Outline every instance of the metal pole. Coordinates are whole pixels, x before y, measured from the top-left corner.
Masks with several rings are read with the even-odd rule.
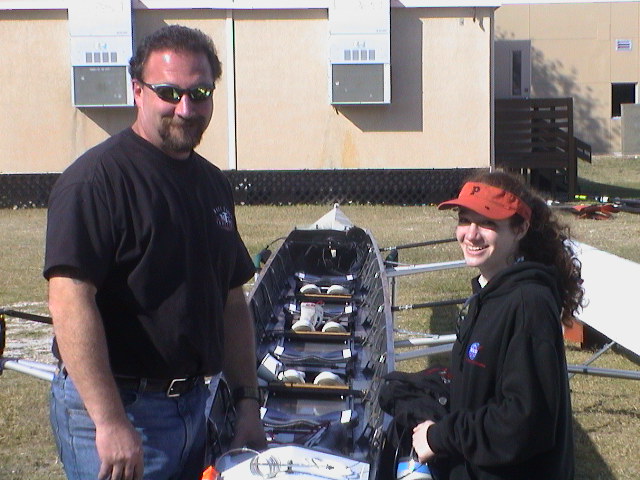
[[[456,338],[456,334],[441,335],[437,335],[436,334],[428,336],[394,341],[394,348],[401,348],[417,346],[434,345],[439,345],[451,343],[455,342]]]
[[[405,352],[400,352],[395,354],[396,361],[403,361],[423,357],[427,357],[433,355],[445,353],[449,353],[453,347],[453,343],[449,343],[451,344],[440,345],[423,349]]]
[[[465,298],[460,299],[455,299],[439,301],[428,302],[424,303],[411,304],[399,306],[393,305],[392,307],[392,311],[401,311],[414,309],[419,308],[428,308],[457,305],[463,304],[469,299]]]
[[[585,367],[589,365],[599,358],[602,355],[612,348],[615,344],[616,343],[615,341],[611,341],[605,345],[597,352],[590,358],[580,366]],[[575,373],[569,375],[569,379],[571,379],[575,374]]]
[[[44,363],[32,360],[22,359],[18,359],[16,360],[19,364],[38,369],[45,371],[48,371],[54,373],[58,372],[58,366],[52,364]]]
[[[435,240],[413,243],[406,244],[395,246],[382,248],[380,251],[389,251],[401,249],[416,248],[414,247],[428,246],[446,243],[456,242],[456,238],[448,238],[446,239]]]
[[[30,375],[43,380],[52,381],[56,371],[51,371],[46,364],[38,364],[38,362],[27,362],[30,364],[26,364],[22,361],[18,360],[10,360],[0,359],[0,363],[4,369],[12,370]],[[36,363],[40,366],[35,366]]]
[[[388,277],[395,277],[442,270],[452,269],[465,267],[466,265],[465,260],[459,260],[457,261],[442,262],[436,263],[392,267],[386,268],[386,273]]]
[[[621,370],[590,367],[583,365],[568,365],[567,368],[568,372],[575,374],[584,374],[614,378],[625,379],[640,380],[640,371]]]
[[[0,315],[5,315],[11,317],[18,318],[35,321],[41,323],[52,324],[52,320],[51,317],[32,314],[21,312],[15,310],[5,309],[0,309]]]

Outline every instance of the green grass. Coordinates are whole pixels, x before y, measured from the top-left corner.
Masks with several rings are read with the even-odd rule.
[[[592,163],[579,162],[579,177],[580,193],[592,196],[604,195],[613,197],[630,198],[640,198],[640,157],[600,156],[594,158]]]
[[[57,458],[48,420],[48,383],[12,371],[6,371],[0,378],[0,480],[48,479],[54,480],[65,478]]]
[[[636,460],[640,445],[640,382],[579,375],[571,380],[578,462],[577,479],[640,479],[640,466]],[[31,478],[62,480],[64,476],[56,457],[48,421],[47,396],[48,384],[15,372],[6,371],[0,378],[0,480],[20,480]],[[0,306],[38,313],[45,313],[46,283],[41,276],[46,211],[37,210],[0,210]],[[433,206],[411,207],[360,206],[346,205],[341,208],[353,222],[371,230],[380,247],[452,237],[455,221],[450,213],[437,211]],[[252,256],[277,238],[286,235],[293,226],[312,223],[331,207],[326,206],[242,206],[237,209],[239,228]],[[569,223],[577,239],[639,263],[640,215],[620,213],[608,221],[579,220],[569,213],[558,212]],[[582,194],[640,197],[640,161],[632,158],[605,157],[595,159],[592,165],[580,164],[580,182]],[[468,294],[471,271],[460,269],[401,278],[397,284],[397,305],[462,297]],[[457,309],[453,308],[410,310],[396,315],[397,326],[409,330],[451,333]],[[460,259],[458,248],[455,244],[400,250],[400,262],[422,263]],[[638,366],[618,352],[608,352],[595,365],[600,367],[638,370]],[[592,353],[568,344],[567,353],[570,364],[584,362]],[[422,368],[423,360],[399,364],[398,368],[408,370]],[[637,314],[629,316],[633,334]],[[12,331],[10,327],[8,344],[10,347]],[[443,357],[435,362],[447,362]]]
[[[1,305],[24,303],[39,303],[43,304],[46,298],[46,283],[41,275],[42,261],[44,252],[45,213],[42,209],[0,210],[0,224],[2,228],[0,232],[0,251],[1,257],[0,293]]]

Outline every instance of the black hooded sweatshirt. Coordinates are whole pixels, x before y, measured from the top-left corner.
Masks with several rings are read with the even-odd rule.
[[[482,289],[474,278],[474,293],[466,317],[460,321],[458,337],[452,352],[451,412],[428,430],[428,442],[434,453],[449,456],[453,464],[449,479],[454,480],[470,479],[485,480],[505,479],[566,480],[574,477],[574,460],[571,405],[560,317],[561,306],[555,268],[527,261],[515,264],[499,273]]]

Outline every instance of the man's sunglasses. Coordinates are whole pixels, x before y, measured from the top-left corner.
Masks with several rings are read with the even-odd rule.
[[[175,104],[179,103],[183,95],[187,94],[191,101],[198,103],[203,102],[210,98],[214,90],[215,86],[199,86],[188,89],[182,89],[176,86],[168,84],[149,84],[139,79],[137,81],[150,89],[161,99],[169,103]]]

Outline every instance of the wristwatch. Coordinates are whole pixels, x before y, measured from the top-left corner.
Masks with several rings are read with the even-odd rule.
[[[247,399],[251,399],[255,400],[260,404],[260,393],[258,387],[242,386],[233,389],[232,394],[233,402],[236,406],[240,400]]]

